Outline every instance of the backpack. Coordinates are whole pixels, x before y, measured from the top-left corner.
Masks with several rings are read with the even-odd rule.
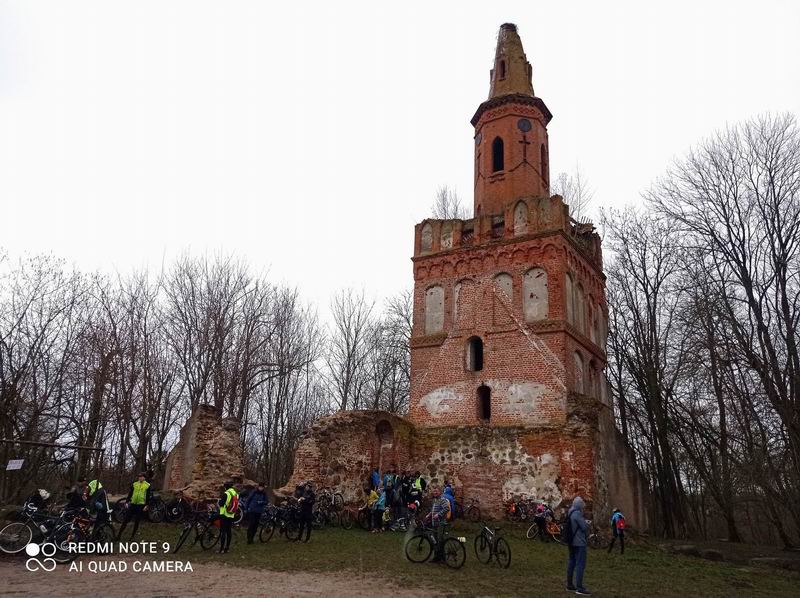
[[[237,494],[233,494],[230,498],[230,505],[225,509],[231,513],[236,513],[239,508],[239,498]]]
[[[625,528],[625,520],[624,516],[620,513],[616,520],[616,528],[620,530],[624,530]]]
[[[567,546],[570,547],[573,540],[572,518],[570,513],[565,522],[561,525],[560,541]]]

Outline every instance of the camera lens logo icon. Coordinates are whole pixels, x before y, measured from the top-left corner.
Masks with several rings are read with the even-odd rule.
[[[25,564],[27,571],[37,571],[42,570],[48,572],[53,571],[56,567],[56,561],[52,557],[56,552],[56,546],[52,543],[45,543],[40,546],[34,543],[28,543],[25,548],[25,552],[30,558],[27,559]],[[46,558],[40,559],[36,557],[41,556]]]

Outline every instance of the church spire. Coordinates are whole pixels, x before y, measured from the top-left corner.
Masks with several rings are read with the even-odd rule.
[[[532,84],[532,71],[531,66],[526,57],[521,40],[517,32],[517,25],[510,23],[504,23],[500,28],[498,36],[494,63],[494,67],[490,72],[490,88],[489,99],[512,94],[519,94],[529,96],[534,96]]]

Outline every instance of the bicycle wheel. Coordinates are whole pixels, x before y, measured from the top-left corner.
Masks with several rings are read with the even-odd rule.
[[[607,548],[609,543],[607,539],[602,536],[602,534],[594,533],[589,536],[588,540],[588,544],[590,548],[596,549]]]
[[[104,523],[95,531],[93,531],[93,538],[95,542],[104,544],[109,543],[113,543],[116,538],[116,534],[114,530],[112,525],[108,523]]]
[[[181,501],[177,500],[173,500],[166,504],[165,511],[165,519],[167,522],[174,523],[181,521],[183,518],[184,513]]]
[[[550,522],[547,526],[546,530],[549,536],[556,542],[563,545],[561,538],[561,525],[554,522]]]
[[[269,542],[273,535],[275,529],[275,525],[273,521],[268,521],[261,526],[259,533],[259,538],[260,542],[264,543]]]
[[[426,535],[416,535],[409,538],[406,542],[404,551],[407,559],[413,563],[424,563],[430,558],[433,548],[431,541]]]
[[[467,509],[466,513],[466,517],[470,522],[476,523],[481,520],[481,512],[479,507],[472,505]]]
[[[78,546],[87,542],[87,538],[79,528],[73,528],[72,524],[66,524],[55,530],[51,537],[51,541],[57,549],[52,558],[58,563],[65,564],[74,560],[79,554]]]
[[[184,544],[188,538],[190,534],[192,529],[192,525],[185,525],[182,530],[177,543],[176,544],[174,550],[173,548],[173,553],[177,553]]]
[[[538,536],[539,532],[539,528],[537,524],[533,523],[534,524],[530,525],[526,533],[526,538],[532,540],[536,538]]]
[[[360,510],[358,514],[358,523],[361,528],[367,530],[369,529],[369,523],[371,515],[371,511],[367,510]]]
[[[495,548],[495,556],[499,565],[503,568],[509,568],[511,561],[511,550],[509,545],[504,538],[498,538]]]
[[[459,569],[464,565],[466,558],[466,551],[463,543],[456,539],[457,538],[446,538],[442,548],[444,561],[447,566],[453,569]]]
[[[159,523],[164,521],[166,512],[166,505],[161,499],[152,501],[147,512],[147,516],[149,521],[153,523]]]
[[[127,499],[123,498],[118,500],[114,503],[112,516],[114,520],[118,523],[123,523],[125,520],[126,513],[128,509]]]
[[[24,550],[26,546],[30,543],[33,537],[33,530],[25,523],[19,522],[15,522],[7,525],[0,530],[0,550],[7,554],[16,554]]]
[[[301,528],[299,522],[291,518],[286,524],[284,531],[285,536],[287,540],[291,541],[295,541],[299,540],[301,533]]]
[[[341,517],[340,513],[336,511],[329,512],[328,524],[332,527],[339,527],[341,524]]]
[[[345,510],[341,512],[340,520],[340,524],[342,528],[348,530],[352,529],[353,525],[353,518],[352,514],[349,510]]]
[[[313,529],[317,530],[323,527],[325,522],[325,518],[321,511],[318,510],[313,513],[312,518],[312,525]]]
[[[482,563],[487,564],[491,559],[491,548],[490,543],[484,535],[482,534],[475,537],[474,548],[477,559]]]
[[[219,539],[220,535],[220,528],[217,526],[210,523],[205,526],[200,535],[200,543],[203,550],[208,550],[214,547]]]

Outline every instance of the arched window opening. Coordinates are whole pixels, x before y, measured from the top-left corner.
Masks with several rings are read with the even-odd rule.
[[[480,420],[489,421],[491,417],[491,389],[485,385],[480,385],[477,390],[477,397],[478,417]]]
[[[506,75],[506,64],[504,60],[501,60],[500,63],[499,74],[499,78],[501,79],[505,79]]]
[[[493,172],[496,172],[504,170],[504,142],[500,137],[496,137],[492,144],[492,158]]]
[[[480,337],[474,336],[467,341],[467,348],[466,363],[468,371],[481,371],[483,368],[483,342]]]
[[[514,232],[515,236],[526,234],[528,231],[528,211],[527,204],[521,200],[515,207],[514,212]]]
[[[581,333],[586,334],[586,303],[584,290],[582,284],[579,282],[575,288],[574,301],[575,301],[574,310],[575,325]]]
[[[545,270],[541,268],[533,268],[525,273],[523,277],[523,308],[526,321],[536,321],[546,319],[548,316],[549,307],[548,286],[547,274]]]
[[[442,331],[444,324],[444,291],[442,287],[438,286],[434,286],[426,290],[425,297],[425,334],[434,334]]]
[[[423,227],[421,231],[421,251],[425,252],[427,251],[431,251],[432,247],[433,236],[433,232],[432,227],[430,223],[426,223]]]
[[[585,386],[585,377],[584,362],[579,352],[575,351],[573,355],[574,363],[574,375],[575,383],[574,387],[576,392],[580,394],[585,394],[586,391]]]
[[[545,182],[545,183],[549,185],[549,167],[547,157],[547,152],[545,144],[541,144],[540,154],[541,174]]]
[[[497,285],[507,296],[510,300],[513,296],[513,279],[511,275],[507,273],[498,273],[494,278],[494,280]]]
[[[575,324],[574,299],[574,286],[571,274],[567,273],[565,277],[566,312],[566,318],[569,323]]]

